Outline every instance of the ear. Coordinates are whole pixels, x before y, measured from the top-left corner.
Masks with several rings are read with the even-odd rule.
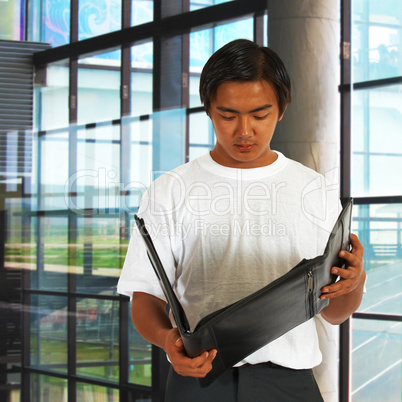
[[[281,121],[284,115],[288,105],[288,102],[285,106],[285,108],[282,114],[279,118],[278,121]]]

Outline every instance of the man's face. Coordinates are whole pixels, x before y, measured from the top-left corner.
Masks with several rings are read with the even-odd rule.
[[[211,153],[212,158],[218,163],[225,166],[236,168],[252,168],[266,166],[274,162],[278,156],[270,148],[270,143],[278,121],[283,117],[279,115],[277,97],[268,82],[262,81],[240,83],[228,81],[218,85],[215,97],[210,104],[209,114],[215,130],[216,144]]]

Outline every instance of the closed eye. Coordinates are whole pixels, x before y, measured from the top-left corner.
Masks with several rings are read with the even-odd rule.
[[[266,118],[267,117],[269,113],[265,114],[267,115],[259,116],[255,116],[253,117],[257,120],[262,120]]]
[[[235,119],[235,116],[225,116],[221,115],[222,118],[227,121],[231,121],[231,120]]]

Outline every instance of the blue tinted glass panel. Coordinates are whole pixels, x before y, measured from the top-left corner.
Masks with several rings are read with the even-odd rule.
[[[118,207],[118,198],[120,175],[120,144],[111,140],[115,132],[119,130],[119,126],[109,125],[105,127],[109,134],[109,138],[103,140],[98,137],[96,141],[90,140],[83,140],[79,139],[77,146],[78,159],[77,164],[77,172],[70,179],[71,184],[77,185],[78,200],[77,198],[75,212],[81,216],[84,216],[84,209],[94,209],[94,214],[99,215],[105,213],[114,213]]]
[[[219,4],[229,2],[234,0],[196,0],[194,1],[190,1],[190,11],[193,11],[199,9],[208,7]]]
[[[189,160],[192,160],[210,151],[214,147],[215,141],[215,137],[212,124],[210,119],[204,111],[200,113],[194,113],[190,114],[189,119],[190,142],[189,145]]]
[[[131,25],[134,26],[142,24],[153,21],[154,4],[153,0],[132,0],[131,4],[132,6]]]
[[[70,39],[70,0],[42,0],[41,5],[33,8],[33,20],[37,19],[35,14],[41,10],[41,17],[39,20],[40,28],[39,26],[40,33],[40,41],[51,44],[52,47],[60,46],[69,43]],[[35,32],[33,37],[36,37]]]
[[[46,86],[36,89],[41,104],[37,107],[38,111],[38,120],[37,124],[38,130],[48,130],[62,128],[68,126],[69,118],[68,100],[69,98],[69,67],[68,63],[57,63],[48,65],[46,72]]]
[[[121,0],[105,0],[101,1],[95,0],[79,0],[79,40],[85,39],[115,31],[121,29]]]
[[[118,50],[86,58],[79,59],[78,79],[77,120],[79,124],[94,123],[117,119],[120,117],[120,64],[121,66],[120,56],[121,52]]]
[[[402,143],[401,138],[402,128],[402,99],[401,85],[392,86],[365,90],[353,91],[353,112],[352,140],[353,148],[351,189],[354,196],[400,195],[402,186]]]
[[[367,274],[366,292],[358,311],[368,313],[402,314],[402,278],[400,274],[402,267],[402,204],[374,204],[370,205],[354,205],[353,231],[357,234],[364,248],[364,267]]]
[[[131,101],[130,106],[131,110],[130,115],[135,116],[150,114],[152,113],[153,67],[153,45],[151,41],[140,45],[133,46],[131,49]]]
[[[253,18],[247,18],[241,20],[219,26],[215,28],[192,32],[190,35],[190,81],[189,85],[190,97],[190,107],[195,107],[201,105],[199,98],[199,77],[203,67],[209,58],[214,52],[227,43],[233,40],[243,38],[253,40]]]
[[[400,322],[366,320],[362,319],[352,319],[352,355],[351,359],[352,363],[353,375],[351,399],[355,402],[400,401],[401,396],[402,350],[401,343],[402,327]]]
[[[61,210],[66,209],[66,201],[64,195],[65,185],[68,179],[69,165],[69,156],[68,151],[69,143],[68,139],[69,131],[60,131],[44,136],[39,137],[40,159],[40,172],[39,195],[38,206],[40,210],[50,211],[51,210]]]
[[[355,82],[393,77],[402,75],[401,41],[402,35],[402,2],[398,0],[392,0],[384,2],[380,2],[376,0],[354,0],[352,3],[353,14],[352,37],[352,45],[353,81]]]

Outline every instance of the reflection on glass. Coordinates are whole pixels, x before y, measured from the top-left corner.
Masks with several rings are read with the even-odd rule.
[[[1,230],[3,231],[4,239],[4,268],[27,269],[32,271],[36,269],[36,264],[37,246],[36,242],[35,231],[31,223],[35,223],[35,219],[29,217],[29,212],[25,209],[21,198],[6,198],[4,201],[4,209],[2,212],[4,219]],[[16,191],[20,191],[20,186],[18,186]]]
[[[125,254],[120,251],[119,228],[120,223],[118,215],[110,216],[105,214],[86,217],[81,217],[77,219],[77,271],[79,274],[77,277],[77,291],[109,294],[114,293],[116,283],[116,279],[119,275],[124,259]],[[122,249],[126,251],[124,245]]]
[[[120,401],[119,394],[119,390],[117,389],[79,382],[77,382],[76,389],[77,401],[97,401],[118,402]]]
[[[151,344],[144,340],[138,333],[132,323],[130,313],[128,317],[129,327],[129,365],[129,382],[142,385],[151,386],[152,384],[152,367],[151,363],[152,353],[152,349]]]
[[[354,402],[400,401],[401,395],[401,391],[400,387],[402,374],[402,349],[401,345],[402,325],[400,322],[366,320],[362,319],[352,319],[352,326],[352,398]]]
[[[135,116],[146,115],[152,113],[153,63],[153,49],[152,42],[148,42],[140,45],[133,46],[131,49],[131,98],[130,115]]]
[[[41,105],[38,109],[39,115],[39,120],[36,124],[39,130],[48,130],[66,127],[68,126],[69,118],[68,102],[69,96],[69,66],[67,62],[59,62],[47,66],[46,73],[46,85],[34,90],[39,94]]]
[[[195,107],[201,105],[199,97],[199,77],[203,67],[209,58],[215,51],[231,41],[240,38],[253,40],[253,29],[254,23],[253,18],[248,18],[221,25],[211,29],[200,30],[190,33],[190,78],[189,82],[190,100],[190,107]]]
[[[367,275],[366,292],[358,312],[394,314],[402,314],[402,298],[401,294],[402,284],[401,270],[402,266],[402,204],[374,204],[370,205],[355,205],[352,231],[357,234],[364,248],[364,265]]]
[[[49,376],[44,375],[32,374],[31,379],[31,389],[32,401],[67,401],[67,380]]]
[[[353,112],[352,143],[353,149],[351,190],[354,196],[400,195],[402,186],[402,143],[401,138],[402,116],[402,85],[397,85],[386,87],[355,91],[353,93]]]
[[[33,220],[32,224],[36,234],[40,236],[41,241],[37,244],[36,257],[37,262],[36,269],[32,274],[32,279],[31,286],[34,288],[64,291],[67,289],[67,272],[75,272],[74,267],[70,266],[69,254],[70,250],[68,243],[68,222],[66,216],[41,216]]]
[[[106,0],[102,1],[92,0],[79,0],[79,40],[81,40],[108,33],[121,29],[121,0]]]
[[[100,379],[117,382],[119,378],[119,318],[118,301],[95,299],[77,299],[77,306],[77,374]]]
[[[31,310],[31,362],[33,366],[49,370],[67,372],[67,297],[55,296],[36,295],[32,297]]]
[[[353,17],[352,44],[353,81],[355,82],[378,79],[393,77],[402,75],[401,43],[402,31],[402,3],[398,0],[392,0],[384,2],[380,2],[376,0],[356,0],[352,1]]]
[[[115,50],[79,60],[78,79],[77,120],[79,124],[95,123],[117,119],[120,117],[120,78],[121,74],[120,69],[121,63],[120,58],[121,50]]]

